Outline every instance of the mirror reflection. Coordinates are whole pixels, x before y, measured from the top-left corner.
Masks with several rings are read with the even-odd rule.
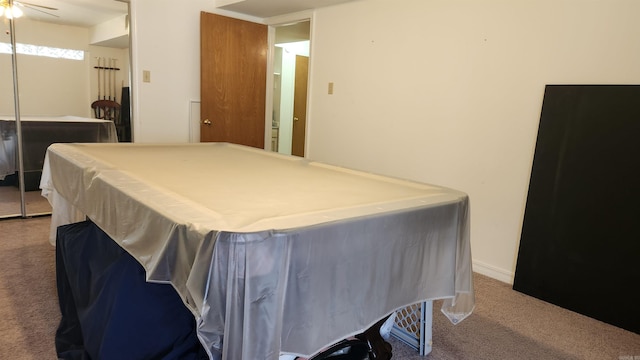
[[[94,8],[86,10],[89,15],[103,13],[97,20],[90,21],[90,16],[77,15],[84,10],[73,7],[75,17],[68,17],[65,1],[55,1],[56,7],[39,7],[35,12],[33,8],[24,8],[21,18],[14,18],[21,127],[22,129],[25,215],[30,216],[50,213],[51,209],[47,201],[40,194],[39,185],[46,147],[55,142],[109,142],[130,140],[129,113],[129,65],[128,12],[127,3],[113,1],[106,9]],[[9,22],[3,7],[2,30],[0,37],[0,72],[3,80],[0,85],[0,200],[0,217],[20,216],[20,187],[17,158],[17,139],[14,106],[14,91],[12,81],[12,61]],[[117,111],[92,107],[98,101],[117,105]],[[109,19],[105,20],[104,13],[108,13]]]
[[[17,162],[16,156],[17,152],[17,137],[15,131],[15,125],[11,120],[15,119],[14,104],[14,91],[13,72],[11,55],[6,53],[0,54],[0,77],[4,80],[0,82],[0,114],[0,217],[20,216],[22,212],[21,205],[21,196],[18,186],[16,170]],[[0,42],[4,44],[10,44],[10,22],[6,17],[7,13],[4,7],[0,7],[2,10],[2,27],[0,37]]]

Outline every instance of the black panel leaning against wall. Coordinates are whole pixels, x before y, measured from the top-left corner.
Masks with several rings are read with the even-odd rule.
[[[640,334],[640,85],[547,85],[545,92],[529,188],[513,289],[565,308]]]

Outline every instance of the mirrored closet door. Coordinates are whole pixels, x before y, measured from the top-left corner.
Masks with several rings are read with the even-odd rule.
[[[25,206],[22,202],[18,170],[18,134],[16,126],[16,88],[17,82],[14,78],[14,63],[16,59],[13,53],[13,38],[15,21],[6,17],[9,12],[2,8],[1,26],[0,43],[0,86],[0,210],[0,218],[20,216],[25,212]]]
[[[121,116],[130,119],[128,108],[123,108],[116,119],[103,116],[91,106],[98,100],[123,103],[125,97],[129,103],[129,53],[128,4],[120,1],[87,3],[84,14],[93,16],[77,16],[71,20],[61,15],[69,13],[47,8],[45,13],[23,6],[23,16],[8,18],[6,8],[17,5],[10,1],[2,1],[1,30],[0,39],[0,218],[27,217],[50,214],[51,207],[39,188],[46,149],[52,143],[67,142],[130,141],[130,128],[124,128],[117,123]],[[60,7],[74,5],[60,0]]]

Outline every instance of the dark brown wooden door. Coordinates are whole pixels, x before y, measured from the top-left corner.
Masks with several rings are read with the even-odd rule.
[[[219,141],[247,145],[264,149],[265,125],[265,101],[268,40],[267,35],[267,26],[259,24],[209,13],[201,12],[201,120],[201,142]]]
[[[294,92],[294,117],[292,135],[292,155],[304,157],[306,123],[307,95],[308,71],[309,57],[297,55],[296,58],[295,79]]]

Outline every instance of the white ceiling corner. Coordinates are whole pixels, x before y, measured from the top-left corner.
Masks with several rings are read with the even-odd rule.
[[[261,18],[267,18],[282,15],[329,6],[350,2],[356,0],[239,0],[218,0],[219,3],[229,3],[218,7],[225,10]]]

